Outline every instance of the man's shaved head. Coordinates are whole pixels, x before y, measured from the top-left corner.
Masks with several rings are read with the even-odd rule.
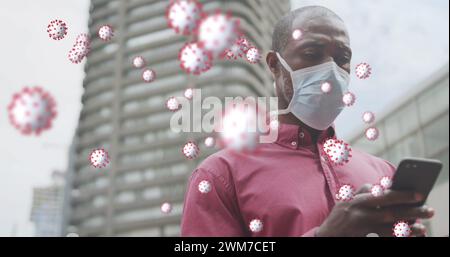
[[[321,6],[306,6],[292,11],[283,16],[276,24],[273,31],[272,40],[272,50],[278,52],[282,52],[288,41],[292,36],[292,27],[294,20],[298,18],[305,20],[313,18],[323,17],[327,17],[337,19],[343,22],[341,18],[335,13],[329,9]]]

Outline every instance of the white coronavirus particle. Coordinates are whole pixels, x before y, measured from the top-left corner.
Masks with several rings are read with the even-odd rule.
[[[156,73],[151,69],[145,69],[142,73],[142,78],[144,82],[148,83],[153,82],[156,78]]]
[[[204,142],[205,146],[207,147],[211,147],[215,146],[215,141],[214,137],[207,137]]]
[[[188,43],[180,50],[179,55],[180,66],[186,73],[190,74],[199,75],[204,72],[210,69],[212,65],[212,57],[211,53],[204,49],[201,43]]]
[[[191,100],[193,97],[194,92],[193,88],[187,88],[184,92],[184,97],[185,95],[186,99]]]
[[[132,63],[134,67],[139,69],[144,67],[146,64],[145,59],[141,56],[137,56],[133,58]]]
[[[344,104],[348,107],[349,107],[354,105],[356,101],[356,97],[352,92],[348,92],[344,94],[342,100]]]
[[[106,41],[110,41],[114,36],[114,32],[113,28],[109,25],[104,25],[100,27],[98,31],[98,35],[100,39],[106,42]]]
[[[200,150],[196,143],[191,141],[189,141],[183,146],[182,151],[183,155],[187,158],[190,159],[194,159],[198,157],[200,152]]]
[[[261,57],[260,51],[255,47],[251,47],[247,50],[246,55],[246,57],[249,62],[253,64],[258,63],[260,61]]]
[[[263,222],[259,219],[255,219],[251,220],[249,224],[249,228],[251,232],[256,233],[261,232],[263,229]]]
[[[295,29],[297,30],[294,30],[292,34],[292,38],[295,40],[299,40],[302,36],[303,34],[301,30],[299,29]]]
[[[181,106],[179,102],[176,97],[170,97],[166,102],[166,106],[170,111],[174,112],[180,109]]]
[[[378,139],[379,135],[379,130],[375,127],[370,127],[365,130],[365,135],[367,139],[371,141],[376,141],[374,140]]]
[[[30,88],[26,87],[19,92],[14,94],[8,108],[9,117],[11,124],[23,134],[27,135],[32,134],[39,135],[43,131],[51,128],[52,122],[56,115],[56,105],[53,97],[47,92],[40,87],[34,87]]]
[[[165,214],[167,214],[171,213],[172,209],[172,205],[170,203],[166,202],[162,204],[161,207],[161,212]]]
[[[199,22],[202,17],[202,5],[196,0],[176,0],[171,2],[166,11],[166,17],[168,24],[176,33],[181,34],[188,35],[192,33],[197,27]]]
[[[47,32],[50,38],[54,39],[55,40],[60,40],[64,38],[67,34],[67,30],[68,30],[66,23],[64,21],[57,19],[50,21],[50,22],[47,27]]]
[[[366,63],[361,63],[357,65],[355,69],[356,72],[356,76],[360,79],[366,79],[370,77],[371,73],[372,70],[370,65]]]
[[[91,150],[93,151],[89,154],[89,158],[88,159],[93,167],[98,168],[104,168],[108,165],[110,161],[108,153],[104,148],[98,148],[98,149]]]
[[[377,184],[376,184],[372,186],[370,191],[372,195],[372,196],[377,197],[378,197],[384,194],[384,189],[381,185]]]
[[[200,192],[201,193],[205,194],[210,192],[212,188],[211,183],[209,181],[205,180],[201,181],[198,185],[198,189]]]
[[[228,48],[224,51],[223,56],[224,57],[228,59],[232,59],[236,60],[236,59],[244,56],[250,47],[252,47],[249,42],[245,37],[241,37],[237,39],[236,39],[234,43]]]
[[[343,165],[349,162],[349,161],[352,156],[351,154],[352,150],[349,144],[343,141],[344,140],[332,139],[327,139],[323,145],[323,149],[325,153],[328,156],[328,160],[333,164],[338,165]]]
[[[392,185],[392,180],[390,176],[383,176],[380,180],[380,184],[385,190],[390,188]]]
[[[374,113],[370,111],[366,111],[365,113],[364,111],[362,118],[364,123],[365,123],[369,124],[374,122],[375,121],[375,117]]]
[[[324,93],[326,93],[326,94],[331,92],[332,88],[332,87],[331,83],[327,82],[323,82],[325,83],[322,83],[321,87],[321,91]]]
[[[235,19],[229,14],[222,14],[219,10],[215,13],[207,16],[201,19],[197,32],[198,39],[200,43],[204,45],[206,51],[208,51],[212,53],[214,57],[220,56],[224,51],[232,46],[236,39],[240,37],[239,20]]]
[[[81,62],[85,56],[86,57],[88,55],[91,49],[91,43],[90,39],[88,35],[84,33],[82,33],[77,36],[75,43],[69,52],[68,57],[71,62],[76,64]]]
[[[396,237],[409,237],[411,234],[411,228],[409,224],[407,222],[403,221],[398,221],[400,222],[396,222],[393,227],[393,235]]]
[[[350,201],[354,198],[355,192],[355,188],[351,185],[346,184],[346,185],[341,186],[335,196],[337,200],[342,201]]]

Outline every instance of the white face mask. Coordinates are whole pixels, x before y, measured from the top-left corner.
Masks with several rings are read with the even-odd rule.
[[[350,77],[348,73],[332,61],[315,66],[293,71],[286,61],[281,57],[279,53],[276,53],[283,67],[290,72],[293,88],[293,96],[287,109],[277,111],[278,114],[286,114],[290,112],[294,114],[301,121],[312,128],[319,130],[325,130],[330,126],[345,107],[342,99],[348,88]],[[331,86],[331,91],[327,93],[323,92],[321,87],[324,82],[328,82]]]

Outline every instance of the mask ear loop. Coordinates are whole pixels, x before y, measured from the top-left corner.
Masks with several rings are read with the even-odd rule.
[[[275,52],[278,59],[284,68],[285,68],[291,75],[293,71],[291,68],[287,63],[281,56],[278,52]],[[282,115],[290,113],[290,107],[291,103],[289,103],[289,105],[286,109],[282,110],[279,110],[271,111],[269,115],[270,115],[270,117],[277,115]],[[292,79],[292,74],[291,76],[291,81]],[[274,84],[275,88],[276,87],[275,85],[275,81]],[[291,101],[292,103],[292,100]]]

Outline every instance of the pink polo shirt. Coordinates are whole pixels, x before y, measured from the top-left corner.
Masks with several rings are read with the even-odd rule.
[[[297,125],[280,124],[277,142],[269,144],[261,144],[254,153],[239,153],[229,149],[222,150],[206,158],[192,174],[185,197],[181,226],[181,236],[313,236],[316,229],[326,219],[336,202],[335,196],[341,185],[349,184],[358,189],[365,183],[377,184],[382,176],[392,176],[395,170],[394,166],[386,161],[353,148],[352,155],[348,163],[338,166],[329,162],[321,143],[313,143],[308,131]],[[323,142],[329,138],[335,138],[335,128],[331,127],[319,136],[318,142]],[[249,228],[250,222],[255,219],[262,222],[262,231],[252,232]],[[199,191],[199,183],[204,181],[203,188]]]

